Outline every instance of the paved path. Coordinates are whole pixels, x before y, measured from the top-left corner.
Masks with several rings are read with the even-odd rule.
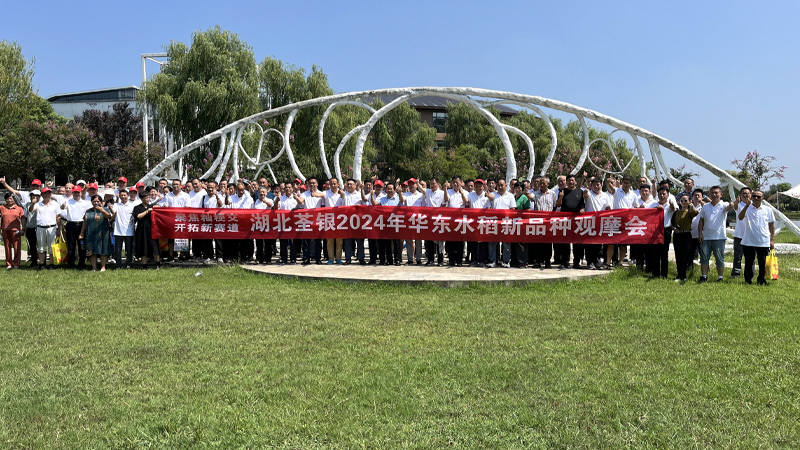
[[[388,281],[406,284],[436,284],[444,286],[465,286],[473,283],[510,285],[525,284],[536,282],[570,279],[578,279],[609,274],[611,271],[579,269],[540,269],[498,268],[449,267],[406,265],[399,266],[321,265],[272,265],[242,265],[244,269],[254,272],[290,278],[300,278],[322,280],[335,280],[349,282],[366,282]]]

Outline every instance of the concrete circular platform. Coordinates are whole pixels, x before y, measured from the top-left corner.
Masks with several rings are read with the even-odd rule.
[[[483,284],[516,285],[550,281],[571,280],[608,275],[611,271],[580,269],[566,269],[500,268],[446,267],[409,265],[395,266],[328,265],[324,264],[320,265],[312,264],[307,266],[270,264],[272,265],[240,265],[246,270],[262,274],[295,279],[332,280],[347,282],[386,282],[415,285],[430,284],[448,287],[468,286],[474,283]]]

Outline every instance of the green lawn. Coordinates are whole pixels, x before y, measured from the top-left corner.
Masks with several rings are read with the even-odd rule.
[[[781,279],[767,287],[745,286],[740,280],[700,285],[648,279],[631,270],[618,270],[606,278],[515,287],[474,286],[460,289],[290,281],[251,274],[237,268],[190,269],[93,273],[17,271],[3,274],[5,289],[0,305],[0,446],[33,448],[184,447],[508,447],[796,447],[800,439],[800,316],[798,296],[800,257],[782,257]]]

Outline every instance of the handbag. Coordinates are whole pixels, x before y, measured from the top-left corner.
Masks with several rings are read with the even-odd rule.
[[[52,263],[56,265],[66,262],[68,255],[68,251],[66,242],[62,238],[60,235],[55,240],[51,247],[52,249],[53,260]]]
[[[772,249],[766,258],[766,278],[773,280],[779,280],[778,258],[776,254],[774,249]]]

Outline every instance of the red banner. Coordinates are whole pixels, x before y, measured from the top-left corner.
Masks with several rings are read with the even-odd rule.
[[[581,214],[573,213],[484,209],[452,208],[360,206],[352,206],[285,211],[237,209],[154,208],[152,215],[152,238],[225,239],[306,239],[329,238],[407,239],[449,241],[510,242],[648,244],[663,243],[663,211],[655,208],[611,210]]]

